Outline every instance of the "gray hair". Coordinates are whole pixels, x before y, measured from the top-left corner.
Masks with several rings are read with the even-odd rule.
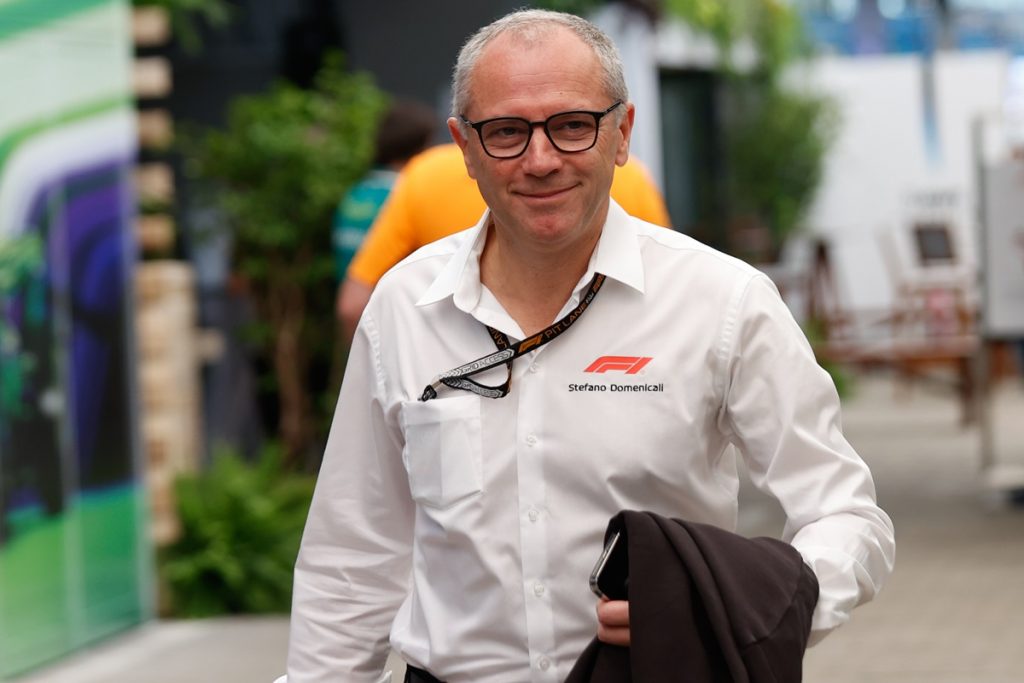
[[[525,9],[512,12],[475,32],[467,41],[460,51],[453,71],[452,88],[452,116],[462,115],[469,102],[469,93],[471,76],[485,47],[498,36],[507,33],[526,41],[535,41],[552,29],[560,26],[568,29],[594,50],[603,70],[603,84],[608,96],[613,100],[628,101],[628,92],[623,74],[623,65],[617,48],[608,36],[591,22],[574,15],[554,11],[534,9]]]

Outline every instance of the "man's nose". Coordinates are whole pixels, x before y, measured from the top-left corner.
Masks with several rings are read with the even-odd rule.
[[[542,124],[534,124],[534,131],[523,155],[524,170],[528,173],[535,175],[546,175],[554,171],[560,166],[562,153],[556,148],[548,137]]]

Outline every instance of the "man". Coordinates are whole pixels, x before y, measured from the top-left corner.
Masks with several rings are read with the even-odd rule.
[[[337,311],[346,335],[350,338],[376,284],[386,271],[418,248],[474,224],[486,208],[475,181],[467,174],[461,149],[451,142],[431,148],[413,158],[403,170],[395,188],[351,264],[340,288]],[[669,226],[669,219],[663,198],[645,168],[637,161],[631,159],[615,173],[610,194],[629,214],[658,225]]]
[[[628,602],[596,602],[586,585],[609,518],[621,509],[639,509],[734,530],[737,513],[736,449],[742,454],[755,484],[776,496],[788,516],[784,534],[816,574],[821,592],[811,627],[816,638],[847,620],[854,606],[873,597],[893,565],[892,523],[876,505],[870,472],[840,433],[838,395],[769,280],[752,268],[683,236],[631,217],[608,197],[614,167],[626,162],[633,117],[615,47],[590,23],[569,15],[528,9],[511,14],[476,33],[462,49],[456,66],[449,128],[489,208],[476,227],[425,247],[382,278],[360,322],[296,567],[289,665],[289,682],[378,680],[390,643],[415,670],[407,680],[486,683],[563,680],[593,635],[613,644],[629,644]]]
[[[410,100],[397,100],[390,104],[376,131],[374,165],[367,174],[349,189],[336,209],[332,227],[332,242],[339,285],[337,299],[340,307],[342,287],[349,265],[363,242],[373,222],[391,191],[400,171],[411,159],[426,148],[435,132],[437,121],[432,109],[421,103]]]

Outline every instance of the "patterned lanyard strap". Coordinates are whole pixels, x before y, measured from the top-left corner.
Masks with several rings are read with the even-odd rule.
[[[437,397],[437,392],[443,385],[455,389],[468,391],[487,398],[501,398],[507,395],[510,389],[512,364],[515,359],[553,340],[563,333],[577,320],[593,301],[605,280],[605,276],[596,272],[578,306],[562,318],[538,333],[514,345],[506,334],[487,326],[488,331],[498,350],[495,352],[441,374],[432,381],[424,390],[419,400],[424,402]],[[507,378],[502,384],[495,386],[484,385],[470,378],[503,363],[507,366]]]

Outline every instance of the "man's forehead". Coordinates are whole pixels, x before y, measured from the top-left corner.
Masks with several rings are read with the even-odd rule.
[[[485,92],[493,94],[495,90],[518,89],[518,85],[534,78],[549,78],[557,82],[557,90],[573,89],[573,85],[583,84],[587,93],[602,83],[600,60],[593,49],[568,28],[554,25],[542,33],[534,32],[523,34],[511,32],[497,36],[483,50],[470,78],[471,98],[475,99]]]
[[[481,55],[481,61],[489,54],[533,50],[554,47],[563,47],[569,49],[589,48],[578,35],[568,28],[557,24],[541,24],[516,30],[509,30],[495,36],[484,48]]]

